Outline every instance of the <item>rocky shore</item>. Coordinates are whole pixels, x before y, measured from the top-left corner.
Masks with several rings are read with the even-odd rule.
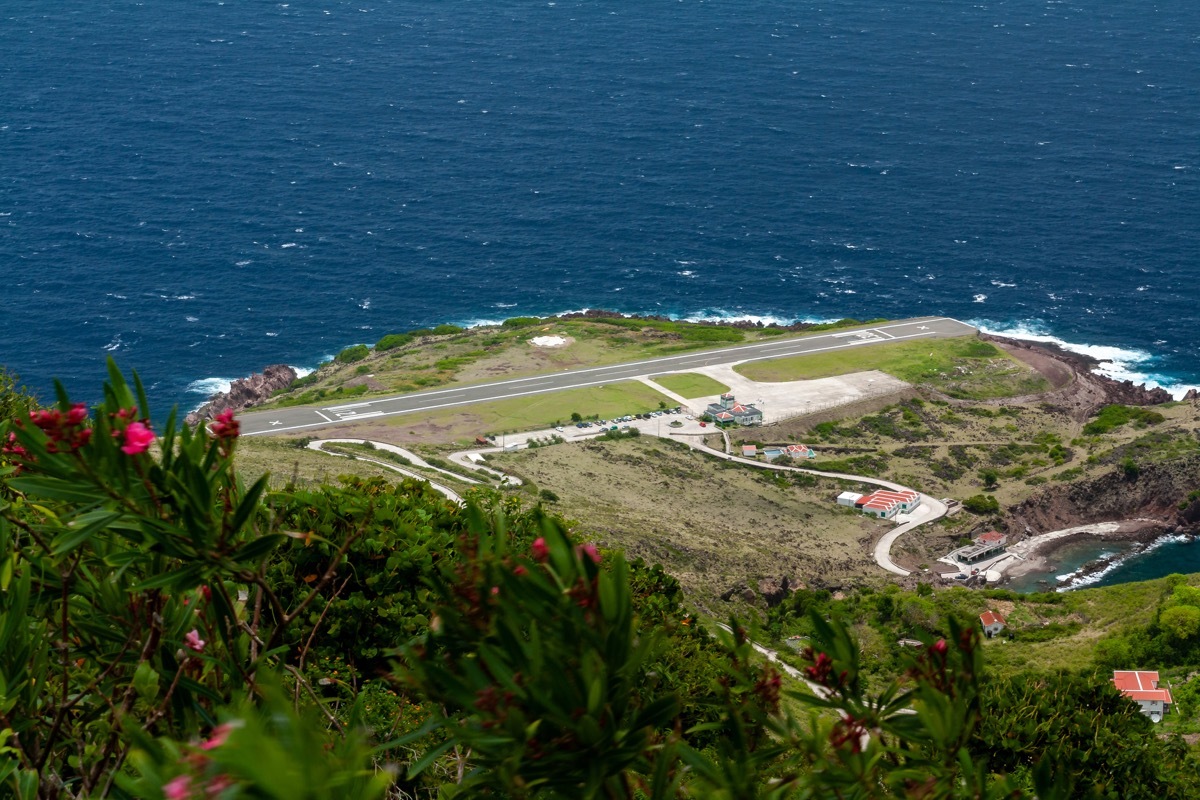
[[[288,387],[298,376],[296,370],[284,364],[277,364],[265,368],[262,373],[256,373],[232,383],[229,391],[215,394],[201,407],[187,415],[185,423],[192,426],[198,425],[227,410],[238,412],[264,403],[277,391]]]
[[[1050,392],[1035,399],[1056,406],[1078,420],[1086,419],[1105,405],[1116,404],[1139,406],[1147,406],[1172,401],[1174,396],[1162,388],[1135,384],[1130,381],[1119,381],[1094,371],[1105,362],[1088,356],[1072,352],[1051,343],[1023,340],[982,333],[979,338],[992,342],[1045,375],[1055,388]],[[1016,398],[1016,400],[1027,400],[1036,398]]]

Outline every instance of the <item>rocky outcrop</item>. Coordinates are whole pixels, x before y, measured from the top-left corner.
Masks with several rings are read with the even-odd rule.
[[[980,334],[981,339],[992,342],[1037,367],[1038,359],[1049,359],[1073,373],[1073,380],[1065,383],[1048,374],[1054,384],[1062,386],[1036,399],[1057,407],[1079,421],[1088,418],[1105,405],[1116,404],[1139,406],[1155,405],[1173,400],[1172,394],[1161,388],[1134,384],[1130,381],[1119,381],[1092,371],[1104,362],[1094,358],[1066,350],[1051,343],[1015,339],[987,334]],[[1017,398],[1017,400],[1031,400],[1036,398]]]
[[[1190,401],[1194,403],[1200,402],[1200,391],[1193,387],[1186,392],[1182,399],[1184,401]]]
[[[1140,520],[1169,529],[1189,529],[1200,520],[1200,507],[1193,512],[1190,504],[1181,509],[1179,504],[1187,502],[1188,495],[1200,485],[1200,455],[1168,462],[1144,464],[1133,478],[1119,468],[1094,480],[1082,481],[1045,491],[1012,508],[1004,517],[1009,535],[1059,530],[1091,523],[1118,520]]]
[[[213,395],[205,405],[187,415],[185,422],[189,425],[197,425],[227,410],[239,411],[264,403],[278,390],[287,388],[297,377],[296,371],[290,366],[279,364],[267,367],[261,374],[256,374],[233,382],[229,391]]]
[[[795,585],[787,576],[778,579],[774,578],[765,578],[759,581],[758,586],[759,594],[764,600],[769,608],[774,608],[784,601],[792,591]]]

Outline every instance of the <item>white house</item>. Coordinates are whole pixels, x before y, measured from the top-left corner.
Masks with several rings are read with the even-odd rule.
[[[990,638],[998,634],[1006,628],[1006,621],[1004,617],[997,612],[988,610],[979,616],[985,635]]]
[[[1149,717],[1155,723],[1159,722],[1173,702],[1169,689],[1159,688],[1159,675],[1157,671],[1113,671],[1113,683],[1122,694],[1138,703],[1142,713]]]

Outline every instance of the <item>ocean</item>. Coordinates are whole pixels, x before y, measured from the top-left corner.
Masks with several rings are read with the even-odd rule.
[[[1200,382],[1200,340],[1194,307],[1200,268],[1200,108],[1200,5],[1179,0],[1146,5],[1003,0],[986,4],[922,2],[703,2],[300,0],[296,2],[66,0],[50,5],[18,0],[0,9],[0,279],[0,361],[44,394],[58,376],[79,396],[96,395],[107,356],[141,373],[159,414],[172,403],[192,407],[210,391],[273,362],[309,367],[345,346],[434,322],[472,323],[591,307],[692,318],[822,319],[950,315],[994,330],[1047,337],[1113,359],[1112,373],[1182,390]]]

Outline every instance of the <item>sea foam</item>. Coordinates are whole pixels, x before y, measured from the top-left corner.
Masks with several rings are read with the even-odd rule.
[[[1107,345],[1093,345],[1069,342],[1048,332],[1042,324],[1036,321],[1004,323],[987,320],[972,320],[968,322],[986,333],[1013,338],[1054,344],[1065,350],[1094,358],[1102,362],[1092,371],[1114,379],[1145,385],[1150,388],[1164,388],[1176,399],[1182,398],[1193,386],[1187,385],[1175,377],[1148,370],[1157,360],[1156,356],[1145,350]]]

